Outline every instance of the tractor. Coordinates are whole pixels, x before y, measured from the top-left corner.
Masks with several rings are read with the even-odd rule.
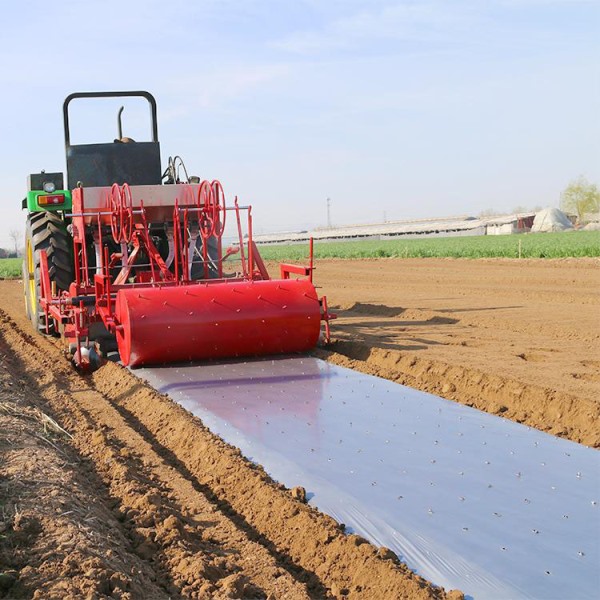
[[[240,205],[236,196],[229,206],[221,182],[188,175],[181,157],[170,158],[162,171],[155,98],[146,91],[72,92],[62,104],[66,155],[66,186],[63,172],[40,172],[28,176],[28,192],[22,206],[27,212],[23,274],[26,311],[35,331],[65,338],[71,362],[80,371],[96,370],[107,358],[114,358],[131,367],[146,365],[305,352],[329,338],[329,320],[336,317],[328,311],[326,297],[319,298],[313,284],[313,248],[310,242],[310,265],[280,264],[278,278],[271,278],[253,239],[252,207]],[[73,101],[136,97],[147,101],[150,109],[151,141],[136,141],[122,134],[122,106],[117,115],[117,137],[111,142],[72,144],[68,110]],[[226,246],[225,225],[230,224],[230,244]]]

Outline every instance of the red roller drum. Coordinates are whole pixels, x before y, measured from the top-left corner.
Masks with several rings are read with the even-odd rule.
[[[122,289],[117,293],[115,310],[118,323],[117,340],[122,362],[126,365],[135,366],[209,359],[302,352],[309,350],[317,344],[320,332],[320,305],[314,286],[307,280],[243,281],[174,287]]]

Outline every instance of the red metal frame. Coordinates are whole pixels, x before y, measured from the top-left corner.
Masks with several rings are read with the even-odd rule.
[[[228,306],[228,292],[247,293],[247,284],[271,279],[254,240],[251,206],[240,207],[236,196],[232,208],[226,207],[223,189],[218,180],[193,186],[178,186],[174,202],[160,200],[160,193],[168,191],[173,195],[171,186],[150,186],[113,186],[104,190],[102,202],[98,202],[97,187],[92,205],[86,207],[86,189],[78,188],[73,191],[72,229],[75,279],[67,293],[52,294],[46,253],[41,250],[41,304],[48,324],[50,318],[61,324],[64,337],[73,342],[76,366],[84,369],[90,367],[87,355],[81,348],[89,345],[90,326],[101,322],[108,333],[121,338],[131,336],[129,316],[119,315],[119,310],[129,310],[132,296],[129,290],[189,288],[184,294],[192,297],[191,286],[209,286],[212,304]],[[257,298],[280,308],[272,308],[264,316],[256,314],[250,328],[261,322],[278,323],[248,344],[248,353],[252,353],[257,342],[267,348],[304,348],[312,335],[299,339],[302,320],[290,316],[289,306],[297,303],[291,289],[263,285]],[[303,296],[318,303],[317,319],[325,321],[325,340],[329,340],[329,320],[336,317],[328,311],[325,296],[320,301],[312,286],[313,264],[313,244],[310,240],[310,266],[280,265],[281,281],[289,281],[292,274],[308,280],[311,284]],[[164,223],[171,218],[173,238],[169,240],[169,259],[165,260],[152,239],[151,225]],[[223,256],[222,241],[227,210],[234,211],[237,228],[238,247],[230,247]],[[172,297],[173,293],[165,291],[162,295],[154,292],[150,315],[157,324],[163,325],[165,309],[157,308],[157,298]],[[192,281],[190,268],[199,244],[203,267],[203,279]],[[240,270],[226,277],[223,264],[234,254],[239,254]],[[311,320],[313,308],[297,306],[297,314]],[[217,325],[227,317],[224,307],[221,314],[211,315]],[[231,345],[240,352],[236,334],[231,328]],[[283,290],[291,293],[292,302],[278,299]],[[247,213],[247,233],[244,237],[241,215]],[[90,263],[89,248],[95,248],[96,265]],[[143,191],[152,196],[153,201],[146,204],[141,196]],[[216,246],[216,256],[210,256],[209,242]],[[244,314],[246,305],[242,304],[235,310]],[[279,338],[292,338],[293,342],[279,342]],[[161,344],[159,332],[155,343]],[[197,307],[191,305],[190,316]],[[199,354],[192,348],[190,356]],[[179,293],[174,296],[180,300],[183,296]]]

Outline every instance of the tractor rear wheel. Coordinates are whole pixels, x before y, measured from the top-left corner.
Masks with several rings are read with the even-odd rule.
[[[55,212],[46,211],[29,214],[27,219],[25,241],[25,252],[23,268],[23,275],[26,311],[35,331],[57,335],[55,322],[51,319],[46,330],[46,321],[44,313],[40,306],[41,289],[40,264],[40,251],[45,250],[47,254],[49,275],[51,283],[55,283],[57,291],[67,290],[74,279],[74,274],[71,237],[61,216]]]

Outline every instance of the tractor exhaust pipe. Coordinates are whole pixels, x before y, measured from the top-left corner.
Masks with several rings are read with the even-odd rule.
[[[124,109],[124,106],[121,106],[118,112],[118,135],[117,139],[121,141],[123,137],[122,128],[122,113]]]

